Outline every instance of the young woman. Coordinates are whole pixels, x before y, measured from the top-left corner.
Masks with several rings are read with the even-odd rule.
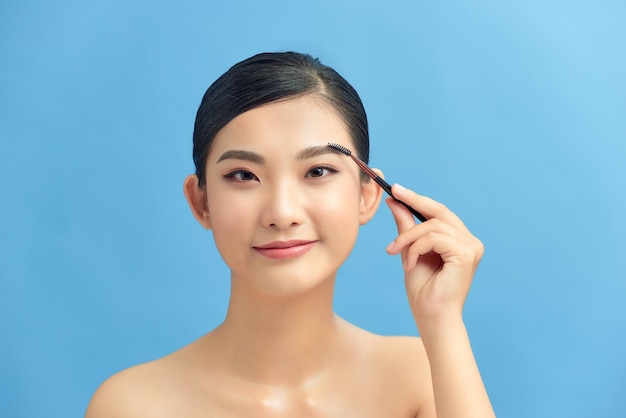
[[[332,69],[309,56],[296,53],[259,54],[233,66],[207,90],[196,116],[193,153],[197,173],[185,179],[184,192],[194,216],[203,227],[212,231],[219,252],[231,270],[231,296],[226,318],[220,326],[191,344],[159,360],[133,367],[111,377],[96,391],[87,411],[86,418],[119,417],[355,417],[486,418],[494,415],[474,359],[462,317],[462,307],[484,248],[457,217],[441,204],[394,184],[393,195],[426,216],[429,220],[417,224],[410,212],[392,199],[386,199],[396,221],[399,236],[387,247],[388,254],[401,254],[408,298],[421,338],[376,336],[339,318],[332,309],[336,273],[353,248],[359,227],[373,218],[382,197],[381,188],[362,174],[351,159],[326,147],[328,141],[342,145],[367,162],[369,147],[366,113],[355,90]]]

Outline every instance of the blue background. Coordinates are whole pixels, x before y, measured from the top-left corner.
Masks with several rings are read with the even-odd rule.
[[[311,53],[343,74],[361,94],[371,123],[372,165],[384,169],[387,178],[444,202],[461,216],[487,248],[466,306],[466,321],[480,367],[497,414],[502,417],[625,417],[626,382],[626,238],[626,3],[619,1],[516,0],[343,2],[239,1],[13,1],[0,4],[0,280],[0,417],[81,417],[92,394],[103,380],[120,369],[164,355],[190,342],[222,322],[228,297],[229,276],[208,234],[191,217],[182,193],[182,180],[192,171],[191,136],[196,108],[207,86],[234,63],[260,51],[296,50]],[[383,334],[417,334],[405,298],[399,261],[383,251],[396,232],[388,209],[383,206],[373,221],[363,229],[355,251],[340,273],[336,296],[336,312],[362,327]]]

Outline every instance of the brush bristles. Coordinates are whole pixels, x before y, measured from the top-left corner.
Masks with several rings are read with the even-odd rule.
[[[333,143],[328,143],[327,146],[346,155],[347,156],[351,156],[351,151],[345,147],[341,145]]]

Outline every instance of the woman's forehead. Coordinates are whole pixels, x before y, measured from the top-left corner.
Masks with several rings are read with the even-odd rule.
[[[341,142],[352,148],[350,134],[342,118],[332,105],[324,99],[311,95],[271,103],[252,109],[237,116],[221,129],[215,137],[211,153],[218,152],[228,148],[246,147],[261,150],[268,146],[277,144],[281,146],[301,148],[316,146],[323,146],[330,142]]]

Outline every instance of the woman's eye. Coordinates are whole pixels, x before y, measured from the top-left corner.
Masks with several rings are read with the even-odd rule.
[[[319,166],[321,167],[315,167],[310,170],[307,174],[308,177],[323,177],[329,175],[327,174],[335,173],[338,171],[334,169],[329,167],[325,167]]]
[[[234,171],[225,175],[226,178],[233,179],[237,181],[243,182],[247,182],[257,180],[256,176],[250,172],[245,170],[237,170],[239,171]]]

